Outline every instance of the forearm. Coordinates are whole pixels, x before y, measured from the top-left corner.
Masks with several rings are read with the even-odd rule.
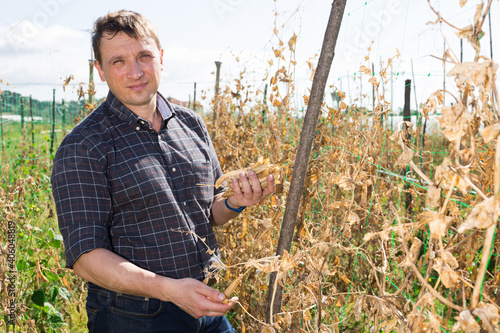
[[[144,297],[149,297],[167,300],[157,292],[172,283],[171,279],[161,276],[137,266],[120,256],[104,248],[98,248],[90,252],[84,254],[78,259],[74,265],[74,269],[75,273],[84,279],[102,287],[111,290],[122,293]]]
[[[226,298],[224,294],[195,279],[190,278],[178,279],[168,278],[140,268],[125,259],[110,251],[102,248],[98,248],[81,256],[74,265],[75,273],[87,280],[109,290],[137,296],[154,298],[173,303],[195,318],[206,316],[223,316],[236,302],[237,298],[226,304],[220,303]]]
[[[213,220],[212,224],[215,226],[219,226],[225,224],[230,220],[238,216],[239,213],[228,209],[225,204],[223,198],[221,199],[222,194],[215,196],[212,208],[212,214]],[[233,208],[238,208],[237,206]]]

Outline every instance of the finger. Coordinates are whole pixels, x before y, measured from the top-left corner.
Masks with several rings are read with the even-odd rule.
[[[250,198],[252,195],[252,189],[248,179],[244,172],[240,173],[239,178],[241,183],[243,194],[246,198]],[[250,170],[249,175],[250,177],[252,173],[255,175],[255,172],[251,171]]]
[[[260,199],[260,198],[262,195],[262,190],[261,185],[259,181],[258,176],[254,173],[256,172],[251,171],[250,173],[249,171],[249,178],[251,182],[253,189],[253,190],[252,194],[254,199]]]
[[[271,194],[272,193],[274,193],[276,189],[276,186],[273,175],[269,175],[266,177],[267,183],[268,184],[266,188],[267,189],[264,189],[262,194],[264,198]]]
[[[202,295],[214,302],[220,303],[224,301],[227,297],[223,293],[204,284],[202,288],[201,285],[197,292]]]
[[[232,180],[232,184],[235,197],[236,196],[240,196],[242,195],[242,191],[237,178],[233,178]]]

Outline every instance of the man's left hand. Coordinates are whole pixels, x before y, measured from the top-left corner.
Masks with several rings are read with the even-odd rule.
[[[235,194],[228,198],[228,203],[231,207],[236,208],[243,206],[251,206],[261,202],[268,196],[275,191],[275,184],[273,175],[268,175],[266,179],[267,181],[267,187],[263,190],[258,178],[254,171],[250,171],[248,177],[243,172],[239,174],[239,179],[235,178],[232,179],[232,186]]]

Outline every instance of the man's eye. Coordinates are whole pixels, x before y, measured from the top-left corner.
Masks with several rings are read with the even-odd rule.
[[[121,63],[124,61],[122,60],[116,60],[112,63],[115,64]]]

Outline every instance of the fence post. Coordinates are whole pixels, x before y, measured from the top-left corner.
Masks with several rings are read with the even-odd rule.
[[[53,149],[55,137],[55,93],[56,89],[53,89],[53,93],[52,112],[52,124],[51,137],[50,154],[54,153],[53,152]]]
[[[24,114],[24,109],[25,107],[24,102],[24,98],[21,98],[20,107],[21,124],[21,132],[23,131],[24,127],[24,121],[25,123]]]
[[[62,118],[61,122],[62,126],[61,125],[62,131],[63,136],[65,136],[66,132],[65,126],[66,122],[66,114],[67,112],[65,102],[63,98],[62,101]]]
[[[267,96],[268,84],[266,83],[264,91],[263,103],[262,116],[262,122],[265,123],[267,111]]]
[[[375,109],[375,85],[372,84],[372,111],[376,110]],[[372,61],[372,74],[373,78],[375,75],[374,68],[374,64]],[[383,81],[382,79],[381,81]]]
[[[4,137],[3,128],[3,108],[0,108],[0,139],[1,143],[2,161],[2,165],[3,163],[4,148],[4,144],[3,135]],[[4,103],[3,97],[2,99],[0,95],[0,101],[2,101],[2,106],[4,106],[5,101]]]
[[[32,95],[30,95],[29,104],[29,110],[31,122],[31,129],[32,143],[32,147],[36,146],[35,145],[35,139],[34,132],[35,134],[34,127],[33,109],[33,102]]]

